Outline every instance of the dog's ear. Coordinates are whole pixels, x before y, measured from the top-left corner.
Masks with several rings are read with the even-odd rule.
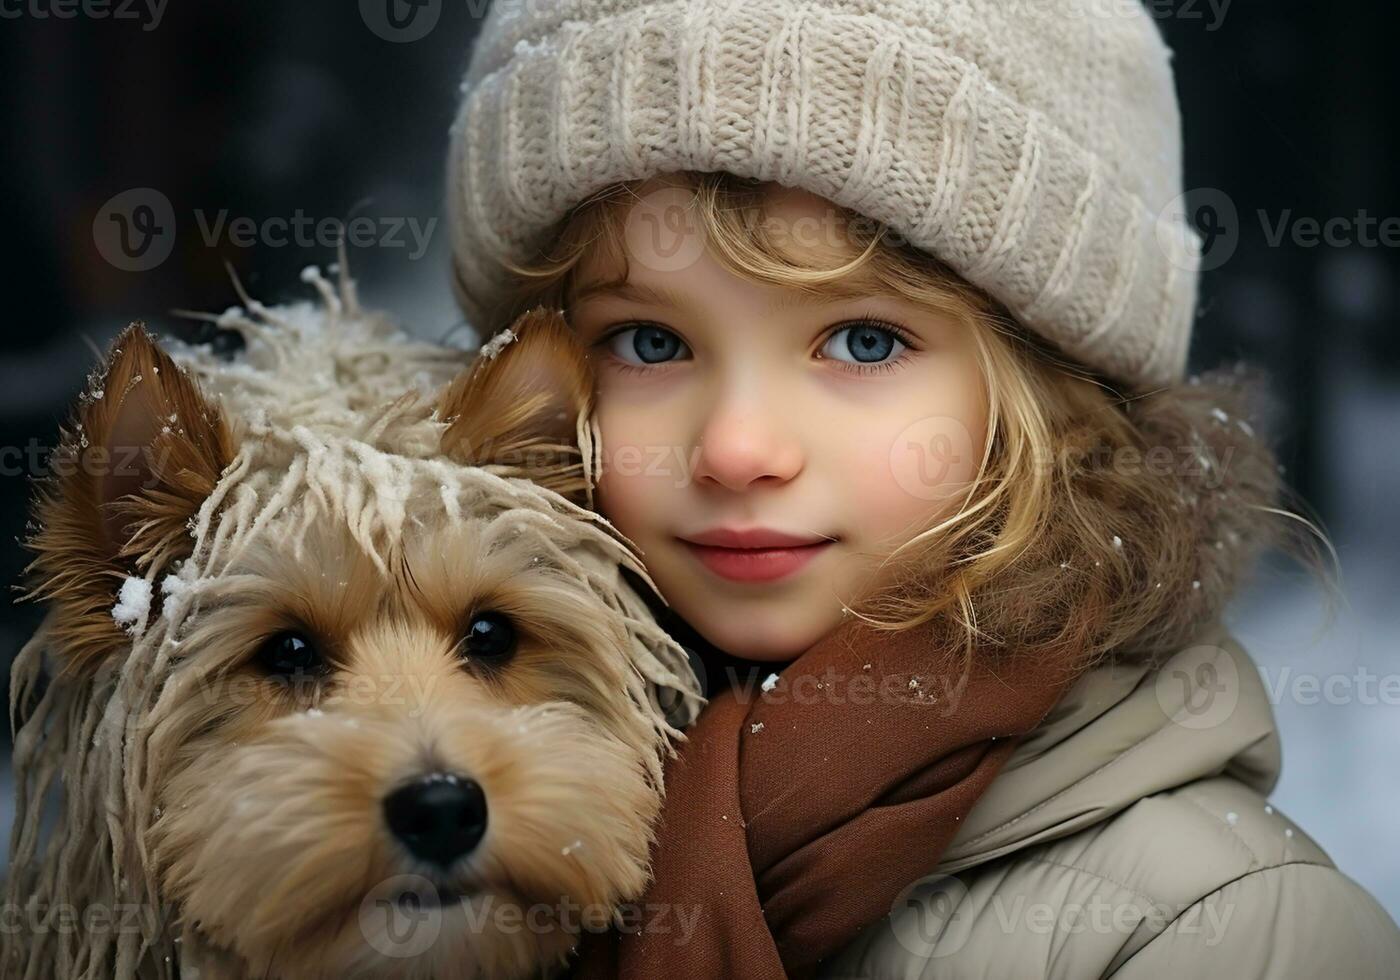
[[[522,315],[508,330],[483,347],[476,359],[447,387],[438,406],[438,417],[450,423],[442,438],[443,453],[466,465],[506,467],[505,475],[523,476],[580,504],[587,486],[578,436],[579,419],[588,415],[592,404],[592,373],[588,358],[561,312],[539,308]]]
[[[50,474],[35,503],[37,529],[27,544],[36,554],[28,569],[34,583],[27,596],[53,602],[58,608],[53,635],[71,670],[91,668],[122,644],[122,635],[111,613],[121,581],[130,573],[159,569],[188,554],[193,544],[188,525],[234,456],[234,438],[217,405],[206,400],[194,380],[161,349],[139,321],[128,326],[114,341],[102,368],[91,379],[92,388],[80,398],[50,460]]]

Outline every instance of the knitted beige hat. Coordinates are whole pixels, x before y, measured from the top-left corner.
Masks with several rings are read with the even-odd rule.
[[[483,326],[502,296],[500,259],[524,260],[545,244],[541,237],[574,206],[609,184],[680,170],[723,171],[804,189],[881,223],[1002,301],[1020,321],[1076,359],[1133,388],[1179,380],[1184,369],[1196,297],[1201,240],[1182,215],[1180,124],[1167,46],[1137,0],[496,0],[473,50],[452,135],[447,186],[460,302],[472,324]]]

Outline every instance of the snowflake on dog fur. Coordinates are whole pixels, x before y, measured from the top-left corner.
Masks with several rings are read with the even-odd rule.
[[[494,359],[508,344],[517,339],[518,335],[508,327],[502,330],[481,347],[479,352],[480,356],[488,360]]]
[[[114,620],[120,624],[134,624],[148,615],[152,597],[152,587],[150,582],[144,579],[128,576],[123,583],[118,597],[118,601],[111,611]]]

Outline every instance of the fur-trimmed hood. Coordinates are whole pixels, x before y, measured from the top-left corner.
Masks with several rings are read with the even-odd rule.
[[[992,539],[1001,554],[994,568],[972,583],[969,599],[978,655],[1004,658],[1052,656],[1074,671],[1106,660],[1151,660],[1174,654],[1202,625],[1218,619],[1262,547],[1294,534],[1307,552],[1303,529],[1312,527],[1281,510],[1282,481],[1274,454],[1260,435],[1260,386],[1245,373],[1217,372],[1119,404],[1099,395],[1084,400],[1081,412],[1058,408],[1046,457],[1022,468],[1049,485],[1032,531],[1025,534],[1026,514],[1015,516],[1023,533],[1008,543]],[[958,578],[967,560],[956,552],[930,564],[934,596]],[[963,640],[964,616],[943,615],[946,645],[952,650]],[[1012,484],[996,506],[1005,523],[1010,523],[1020,491]]]
[[[1268,410],[1261,377],[1242,370],[1214,371],[1129,402],[1125,408],[1145,443],[1141,467],[1159,466],[1177,515],[1139,540],[1129,530],[1121,535],[1121,552],[1128,557],[1133,579],[1128,587],[1153,597],[1142,620],[1132,625],[1114,645],[1120,659],[1169,657],[1194,638],[1204,625],[1217,621],[1244,581],[1263,548],[1287,540],[1307,526],[1281,509],[1284,486],[1280,464],[1263,436]]]

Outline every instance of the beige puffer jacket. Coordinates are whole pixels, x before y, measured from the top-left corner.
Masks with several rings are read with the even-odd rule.
[[[1219,626],[1159,668],[1136,664],[1104,666],[1084,674],[1038,730],[1024,741],[972,812],[934,874],[913,884],[883,919],[822,968],[823,978],[972,980],[1227,978],[1234,980],[1400,978],[1400,929],[1374,898],[1334,865],[1321,847],[1266,800],[1281,771],[1280,741],[1257,666]]]

